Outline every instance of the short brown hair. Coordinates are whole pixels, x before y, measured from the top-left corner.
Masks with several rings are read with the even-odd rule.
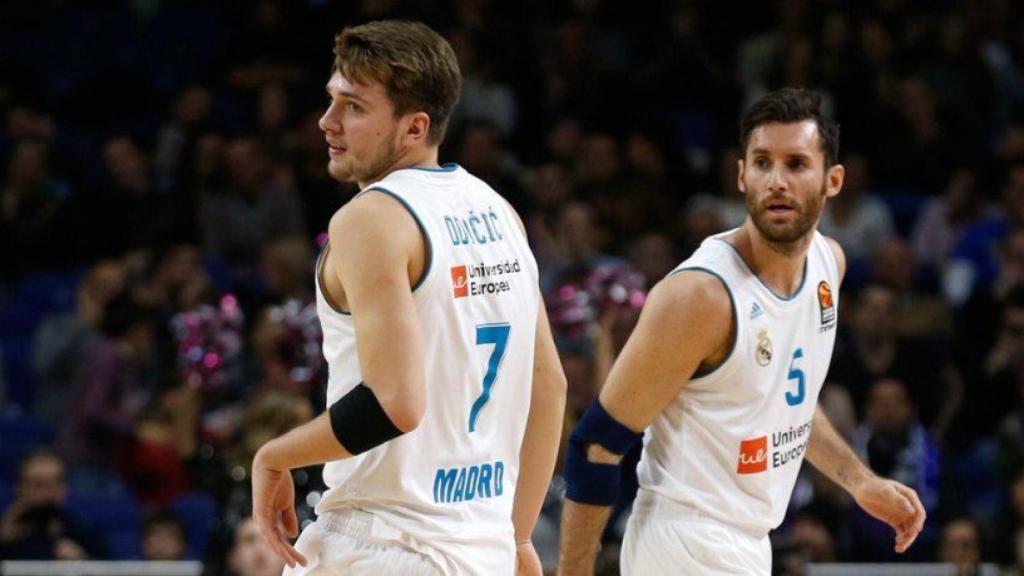
[[[808,89],[787,87],[764,96],[754,103],[743,119],[740,137],[740,143],[745,156],[751,133],[755,128],[768,123],[794,123],[813,119],[818,127],[819,143],[824,154],[826,168],[838,163],[840,131],[838,123],[824,117],[821,108],[821,95]]]
[[[351,81],[364,84],[370,81],[381,83],[395,106],[396,115],[423,110],[430,118],[428,143],[438,144],[443,140],[448,121],[461,91],[462,77],[454,51],[446,40],[426,25],[416,22],[384,20],[346,28],[335,37],[335,56],[334,71],[339,72]]]

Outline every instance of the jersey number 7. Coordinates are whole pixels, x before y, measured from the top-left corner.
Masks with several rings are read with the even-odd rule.
[[[482,383],[482,393],[475,401],[472,406],[469,419],[469,433],[474,432],[480,412],[490,399],[492,388],[497,378],[506,349],[511,328],[509,323],[492,324],[480,325],[476,327],[476,345],[493,344],[494,348],[489,358],[487,370]]]

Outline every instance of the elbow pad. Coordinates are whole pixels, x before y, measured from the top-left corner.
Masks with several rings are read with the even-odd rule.
[[[352,390],[329,407],[330,423],[335,436],[341,445],[352,455],[360,454],[404,434],[386,414],[373,392],[362,382]]]
[[[617,464],[607,464],[591,462],[587,457],[587,449],[588,445],[597,443],[614,454],[623,455],[641,440],[642,434],[634,432],[613,418],[596,399],[587,410],[570,435],[564,472],[567,485],[566,497],[573,501],[588,504],[607,506],[614,504],[618,497],[621,481],[621,467]]]

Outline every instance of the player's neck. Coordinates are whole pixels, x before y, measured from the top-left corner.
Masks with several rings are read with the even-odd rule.
[[[439,168],[438,157],[438,146],[432,146],[416,150],[405,150],[396,155],[395,160],[382,171],[373,177],[357,183],[361,191],[366,188],[369,184],[379,181],[395,171],[414,167],[435,169]]]
[[[748,218],[737,234],[733,236],[732,241],[744,257],[750,268],[758,278],[778,294],[788,297],[796,293],[803,283],[806,257],[812,237],[810,234],[798,243],[781,247],[770,242],[757,230],[752,221]]]

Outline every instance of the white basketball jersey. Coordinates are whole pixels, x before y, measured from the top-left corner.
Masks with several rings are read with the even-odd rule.
[[[534,362],[535,327],[540,303],[537,266],[512,209],[493,189],[458,166],[451,164],[438,169],[411,168],[395,171],[361,193],[386,193],[401,201],[414,216],[429,242],[429,260],[422,280],[412,289],[424,337],[428,404],[419,428],[360,455],[326,464],[323,477],[329,488],[317,508],[318,513],[347,506],[369,511],[405,533],[457,556],[469,546],[511,573],[515,564],[511,513],[519,466],[519,454],[530,406]],[[323,351],[329,365],[328,406],[334,403],[362,381],[356,349],[356,336],[351,316],[332,307],[323,297],[317,264],[317,306],[324,333]],[[463,559],[456,558],[457,572],[485,570],[478,564],[469,569]]]
[[[815,231],[805,262],[803,284],[791,298],[779,297],[754,275],[737,250],[725,240],[734,230],[707,238],[691,257],[674,270],[702,270],[718,277],[730,292],[736,325],[735,345],[723,363],[708,374],[697,374],[645,432],[643,454],[638,469],[640,487],[689,506],[709,516],[758,534],[765,534],[782,522],[806,450],[820,389],[828,370],[836,333],[839,275],[835,256],[825,238]]]

